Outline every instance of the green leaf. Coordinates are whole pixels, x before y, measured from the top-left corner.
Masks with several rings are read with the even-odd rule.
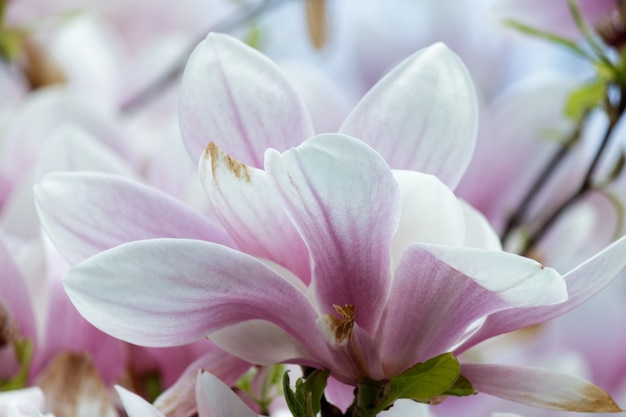
[[[463,396],[467,396],[477,394],[477,391],[475,391],[470,381],[463,375],[459,375],[459,376],[450,389],[443,393],[443,395],[459,396],[459,397]]]
[[[411,399],[421,402],[429,402],[439,396],[444,395],[449,391],[455,391],[455,384],[460,374],[460,365],[455,356],[451,353],[445,353],[418,364],[391,379],[387,388],[385,398],[381,401],[379,401],[374,414],[388,408],[398,399],[404,398]],[[463,386],[459,386],[460,393],[463,389]]]
[[[442,394],[452,388],[460,373],[460,365],[455,356],[450,353],[444,353],[428,360],[428,361],[418,364],[390,380],[390,391],[389,395],[398,398],[407,398],[425,402],[434,397]]]
[[[562,46],[578,55],[595,62],[595,58],[592,56],[580,46],[573,41],[555,34],[544,31],[514,20],[507,19],[503,23],[507,26],[529,36],[544,40]]]
[[[606,95],[606,91],[607,85],[600,80],[594,80],[596,81],[584,85],[574,90],[568,97],[565,107],[565,116],[573,120],[579,120],[589,111],[602,103]]]
[[[23,388],[27,387],[27,380],[34,348],[32,342],[27,339],[22,339],[20,340],[15,340],[13,344],[15,355],[17,360],[20,365],[20,369],[18,373],[10,379],[6,380],[0,380],[0,391],[5,391]]]
[[[22,38],[20,32],[16,30],[0,29],[0,59],[10,62],[14,61],[17,57],[20,51],[22,43]]]
[[[288,371],[283,375],[283,389],[287,404],[294,417],[314,417],[320,412],[321,406],[321,399],[331,371],[325,370],[315,370],[306,379],[298,378],[295,385],[295,392],[291,389]]]
[[[606,55],[604,48],[597,42],[591,30],[584,20],[582,13],[578,5],[576,0],[568,0],[567,3],[573,18],[578,28],[589,45],[596,54],[598,56],[599,60],[610,66],[612,66],[611,62]]]

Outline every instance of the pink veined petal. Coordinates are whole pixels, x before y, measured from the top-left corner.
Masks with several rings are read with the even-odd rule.
[[[285,208],[308,247],[313,260],[314,275],[312,284],[321,314],[335,314],[334,305],[355,305],[356,322],[368,332],[373,329],[384,306],[390,281],[391,258],[390,253],[391,242],[397,227],[400,214],[400,195],[398,186],[384,160],[375,152],[361,141],[342,135],[327,134],[318,136],[283,154],[270,149],[266,153],[266,170]]]
[[[122,402],[124,409],[129,417],[164,417],[166,416],[155,407],[144,399],[138,395],[120,386],[116,385],[115,388]]]
[[[413,171],[405,171],[393,170],[394,177],[398,183],[402,197],[402,213],[397,231],[394,237],[392,251],[395,264],[399,262],[402,252],[408,244],[419,242],[456,246],[461,246],[465,236],[465,220],[462,206],[451,190],[442,183],[437,177]]]
[[[83,173],[56,173],[46,176],[35,188],[36,204],[44,230],[61,253],[71,264],[77,263],[99,252],[130,241],[153,238],[170,237],[198,239],[206,240],[230,246],[236,245],[223,229],[172,197],[157,190],[119,176],[85,172]]]
[[[555,305],[530,308],[518,308],[496,313],[487,318],[482,327],[457,350],[459,354],[480,342],[489,338],[525,327],[544,322],[564,314],[592,297],[608,285],[626,266],[626,236],[619,240],[598,254],[563,276],[567,285],[568,297],[567,301]]]
[[[508,303],[496,292],[482,286],[475,280],[440,259],[431,252],[432,246],[414,244],[407,248],[395,273],[393,284],[384,314],[376,334],[376,339],[380,341],[380,350],[384,363],[385,377],[391,377],[418,363],[451,349],[471,326],[475,322],[493,312],[509,307]],[[459,248],[452,252],[462,256],[467,249]],[[504,266],[497,258],[493,256],[492,261]],[[490,262],[490,258],[483,258],[482,265]],[[510,279],[501,285],[510,286]],[[500,275],[495,275],[492,279],[501,279]]]
[[[492,395],[512,401],[518,402],[537,407],[565,411],[590,412],[616,412],[623,411],[604,390],[588,382],[567,374],[541,368],[519,367],[490,364],[462,364],[461,373],[468,378],[477,391]]]
[[[263,151],[269,147],[283,150],[296,145],[313,135],[312,123],[303,102],[275,64],[260,53],[234,38],[219,33],[211,33],[195,49],[186,66],[181,85],[179,114],[181,130],[185,144],[193,160],[197,161],[210,140],[215,142],[229,154],[246,164],[257,168],[263,165]]]
[[[318,337],[311,337],[317,333],[315,322],[317,315],[305,294],[256,259],[235,250],[210,242],[181,239],[155,239],[127,243],[96,255],[69,270],[64,280],[67,293],[81,314],[95,326],[120,339],[143,346],[171,346],[180,345],[196,340],[222,328],[252,319],[264,319],[276,324],[313,352],[323,355],[327,348]]]
[[[393,168],[413,170],[436,175],[452,189],[456,187],[470,161],[475,144],[478,124],[477,101],[470,75],[458,56],[441,43],[437,43],[414,54],[397,66],[371,89],[358,104],[342,125],[340,132],[362,139],[376,149]]]
[[[250,368],[251,364],[233,356],[215,346],[205,354],[196,360],[187,367],[176,383],[165,391],[155,400],[154,405],[157,409],[168,417],[188,417],[194,415],[197,411],[197,404],[195,398],[195,387],[198,373],[201,369],[210,372],[218,377],[228,385],[232,385]]]
[[[196,399],[198,406],[198,417],[230,417],[234,416],[241,417],[258,417],[258,415],[247,406],[232,390],[216,377],[208,372],[199,372],[198,374],[195,392],[196,392]]]
[[[217,216],[222,224],[228,231],[242,251],[257,257],[268,259],[290,270],[302,280],[307,286],[310,282],[310,266],[308,250],[294,226],[284,211],[280,202],[275,196],[269,185],[266,173],[261,170],[247,166],[233,159],[211,142],[200,159],[200,172],[202,183]]]

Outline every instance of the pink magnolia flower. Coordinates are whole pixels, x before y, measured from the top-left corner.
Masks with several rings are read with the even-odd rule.
[[[204,223],[149,191],[119,193],[125,185],[107,177],[84,174],[58,174],[47,177],[36,187],[37,201],[44,226],[57,246],[69,257],[88,241],[93,251],[112,234],[140,234],[142,228],[174,237],[134,241],[103,251],[74,266],[65,277],[66,291],[82,315],[99,328],[131,343],[154,346],[183,344],[207,335],[225,349],[253,363],[292,362],[331,370],[334,377],[351,385],[364,378],[383,381],[442,352],[461,351],[487,338],[547,319],[575,306],[594,294],[624,267],[624,240],[564,277],[534,261],[501,251],[493,232],[481,215],[456,198],[450,189],[459,182],[473,149],[476,122],[475,101],[468,75],[457,57],[441,44],[422,50],[399,65],[366,95],[344,122],[340,134],[311,136],[310,120],[297,96],[271,62],[233,39],[213,33],[198,47],[190,60],[181,92],[181,125],[189,152],[200,159],[201,179],[217,216],[235,241],[232,245],[217,244],[192,229]],[[602,391],[581,380],[537,369],[468,364],[462,369],[479,390],[535,405],[580,409],[597,406],[597,401],[615,407]],[[563,395],[554,399],[549,388],[558,381]],[[113,208],[110,203],[113,195],[124,196]],[[389,165],[413,171],[390,170]]]

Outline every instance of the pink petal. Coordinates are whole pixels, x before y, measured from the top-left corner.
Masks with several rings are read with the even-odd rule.
[[[44,229],[55,245],[71,264],[77,263],[99,252],[129,241],[163,237],[173,237],[201,239],[234,246],[232,240],[222,228],[212,223],[198,213],[166,194],[119,176],[91,173],[56,173],[45,177],[35,188],[37,206]]]
[[[70,298],[81,314],[94,325],[113,336],[132,343],[147,346],[168,346],[181,345],[198,339],[227,326],[254,319],[264,319],[276,324],[309,349],[322,354],[326,349],[322,341],[310,336],[316,334],[315,322],[317,315],[305,294],[256,259],[226,247],[209,242],[183,239],[156,239],[127,243],[96,255],[71,269],[65,277],[65,287]]]
[[[492,312],[508,307],[507,303],[495,293],[483,287],[466,275],[439,259],[429,251],[429,246],[424,247],[416,244],[407,248],[394,276],[394,280],[387,306],[377,332],[376,339],[380,341],[380,349],[387,377],[393,376],[418,363],[449,350],[473,323]]]
[[[379,151],[392,168],[407,169],[436,175],[447,185],[452,188],[456,187],[470,161],[476,139],[477,127],[477,101],[469,73],[459,58],[442,43],[437,43],[412,55],[395,68],[370,90],[347,118],[341,128],[340,132],[362,139]]]
[[[13,256],[6,247],[4,242],[0,242],[0,266],[2,273],[0,280],[0,329],[4,335],[13,331],[17,331],[17,336],[21,338],[24,337],[30,339],[34,342],[37,340],[37,333],[33,308],[29,292],[25,278],[20,271],[13,258]],[[13,326],[17,327],[10,330]]]
[[[195,387],[198,373],[201,369],[210,372],[218,377],[227,384],[234,385],[239,378],[250,368],[251,364],[233,356],[216,347],[212,347],[207,353],[196,360],[187,367],[176,383],[161,394],[154,402],[154,406],[168,417],[188,417],[194,415],[197,411],[197,405],[195,399]]]
[[[392,237],[396,230],[400,213],[400,196],[397,184],[383,159],[364,143],[346,136],[329,134],[315,137],[299,147],[281,154],[270,149],[266,154],[266,169],[288,213],[309,248],[313,261],[314,280],[312,284],[322,314],[335,314],[334,304],[342,306],[348,304],[356,306],[356,322],[368,332],[373,328],[384,305],[389,285],[391,264],[390,249]]]
[[[294,226],[284,211],[280,202],[273,194],[264,171],[247,166],[233,159],[211,142],[200,159],[200,173],[203,185],[217,216],[233,238],[241,250],[251,255],[270,260],[290,270],[306,284],[310,282],[310,266],[308,250]]]
[[[622,411],[609,395],[600,388],[588,382],[566,374],[539,368],[532,368],[487,364],[462,364],[462,372],[471,382],[473,386],[477,391],[533,406],[556,410],[584,412],[617,412]]]
[[[184,141],[193,160],[197,160],[209,142],[213,141],[236,159],[254,167],[262,167],[264,150],[269,147],[283,150],[296,145],[313,135],[312,123],[302,101],[275,64],[260,53],[232,37],[211,32],[205,40],[196,47],[187,64],[181,85],[179,118]]]
[[[216,377],[208,372],[200,372],[197,378],[196,391],[196,399],[198,406],[198,417],[227,417],[231,416],[244,417],[258,417],[258,415],[247,406],[232,390]]]
[[[122,402],[124,409],[129,417],[164,417],[166,416],[155,407],[140,396],[120,386],[114,386]]]
[[[564,277],[569,295],[567,301],[555,305],[530,308],[520,308],[499,312],[488,317],[482,327],[460,348],[458,352],[464,351],[486,339],[522,328],[547,321],[566,313],[589,299],[606,287],[626,266],[626,238],[622,238],[598,254],[568,273]]]

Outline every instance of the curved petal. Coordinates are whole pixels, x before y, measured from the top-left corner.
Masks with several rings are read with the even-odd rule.
[[[221,329],[212,333],[210,339],[223,349],[231,354],[245,357],[248,361],[257,365],[267,366],[279,363],[297,363],[319,368],[323,366],[297,341],[282,329],[271,323],[261,320],[252,320]]]
[[[64,279],[66,291],[79,312],[95,326],[120,339],[143,346],[168,346],[181,345],[198,339],[224,327],[252,319],[265,319],[278,325],[306,347],[322,353],[327,350],[322,342],[312,335],[316,334],[315,320],[317,316],[308,299],[303,293],[256,259],[226,247],[203,241],[180,239],[156,239],[128,243],[96,255],[71,269]]]
[[[498,251],[492,251],[470,248],[456,248],[422,244],[421,247],[440,261],[444,262],[457,271],[470,277],[480,285],[490,291],[497,292],[499,297],[512,306],[519,307],[526,307],[550,305],[564,302],[569,297],[563,277],[554,269],[545,267],[534,260],[510,253]]]
[[[449,350],[464,334],[473,323],[493,312],[509,307],[498,293],[482,286],[470,277],[437,257],[435,253],[431,253],[432,247],[415,244],[407,248],[394,275],[393,285],[385,311],[375,338],[380,341],[380,350],[384,363],[386,376],[391,377],[418,363]],[[462,249],[454,251],[463,256]],[[494,275],[493,280],[500,279],[500,275]],[[510,283],[502,284],[507,287]]]
[[[125,411],[129,417],[164,417],[166,416],[155,407],[140,396],[124,388],[116,385],[115,388],[120,398]]]
[[[314,264],[313,288],[322,314],[334,314],[334,305],[356,305],[356,322],[367,331],[373,329],[385,303],[390,279],[391,258],[390,254],[391,240],[396,230],[400,213],[400,196],[398,186],[389,169],[381,157],[365,144],[348,136],[328,134],[315,137],[299,147],[281,154],[272,150],[266,151],[266,170],[286,210],[309,248]]]
[[[35,188],[36,204],[44,229],[57,248],[72,265],[97,253],[126,242],[144,239],[167,237],[189,238],[206,240],[234,247],[234,242],[222,228],[212,223],[198,213],[168,195],[157,190],[119,176],[84,172],[86,173],[56,173],[46,176]]]
[[[485,216],[465,201],[459,200],[462,206],[464,214],[466,229],[465,241],[462,246],[497,251],[503,250],[502,245],[498,236],[485,217]]]
[[[397,231],[393,241],[392,254],[396,263],[398,262],[404,249],[409,244],[419,242],[455,246],[462,246],[465,235],[465,223],[463,209],[453,192],[434,176],[413,171],[403,171],[393,170],[394,177],[399,185],[402,198],[402,213]]]
[[[230,155],[248,165],[262,167],[264,149],[271,147],[281,150],[297,145],[313,135],[312,123],[303,102],[274,63],[260,53],[234,38],[221,34],[211,33],[195,49],[186,66],[181,85],[179,115],[182,134],[187,148],[193,160],[197,161],[209,141],[214,141]]]
[[[362,139],[379,151],[392,168],[407,169],[436,175],[452,189],[456,187],[469,163],[475,144],[478,124],[477,101],[470,75],[458,56],[441,43],[437,43],[414,54],[396,67],[368,92],[343,123],[340,132]]]
[[[280,202],[273,194],[264,171],[247,166],[233,159],[211,142],[200,159],[200,173],[203,185],[216,214],[222,224],[228,231],[242,251],[257,257],[268,259],[290,270],[308,285],[310,281],[310,266],[308,250],[294,226],[284,211]]]
[[[555,305],[530,308],[518,308],[493,314],[488,318],[480,329],[459,349],[458,353],[466,350],[482,341],[500,334],[511,332],[520,328],[538,324],[559,316],[569,311],[588,300],[604,288],[626,268],[626,236],[576,268],[563,276],[567,285],[568,297],[567,301]]]
[[[545,369],[488,364],[462,364],[462,374],[467,377],[477,391],[492,395],[512,401],[518,402],[537,407],[565,411],[588,412],[616,412],[623,411],[604,390],[590,383],[570,375]]]
[[[229,416],[248,417],[258,417],[258,415],[247,406],[232,390],[216,377],[208,372],[200,372],[197,377],[196,390],[196,399],[198,406],[198,417],[225,417]]]
[[[197,411],[197,405],[195,399],[194,389],[199,371],[204,370],[210,372],[218,377],[227,384],[234,385],[239,378],[250,368],[251,364],[233,356],[218,348],[214,345],[208,352],[196,360],[187,367],[176,383],[161,394],[154,402],[154,406],[161,412],[168,417],[188,417],[194,415]]]

